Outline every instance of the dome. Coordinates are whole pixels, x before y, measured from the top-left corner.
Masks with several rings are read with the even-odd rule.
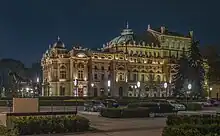
[[[57,39],[57,43],[56,41],[53,45],[54,48],[65,48],[65,46],[63,42],[61,41],[59,37]]]
[[[148,31],[143,32],[145,33],[139,34],[138,35],[133,33],[132,29],[129,29],[127,25],[127,28],[122,31],[120,36],[117,37],[112,40],[107,44],[111,45],[124,44],[133,43],[135,41],[137,43],[141,43],[145,42],[145,44],[152,44],[152,43],[156,45],[159,45],[159,41],[158,40],[153,34]]]

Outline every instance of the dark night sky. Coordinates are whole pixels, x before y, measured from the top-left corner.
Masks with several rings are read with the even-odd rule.
[[[48,47],[49,44],[54,42],[59,34],[62,41],[66,44],[68,48],[75,44],[81,44],[86,47],[101,47],[103,43],[105,43],[120,34],[120,32],[125,26],[126,21],[128,21],[131,28],[136,32],[141,32],[147,29],[147,25],[150,23],[152,27],[159,27],[163,25],[174,31],[178,31],[186,34],[189,30],[193,30],[196,36],[201,42],[204,45],[210,44],[219,45],[220,43],[219,33],[220,29],[220,21],[219,17],[220,9],[219,7],[220,1],[218,0],[139,0],[0,0],[0,38],[1,42],[0,47],[0,58],[8,58],[19,59],[28,65],[41,59],[42,55]]]

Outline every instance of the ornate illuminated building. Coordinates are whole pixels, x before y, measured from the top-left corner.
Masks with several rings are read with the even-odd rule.
[[[64,96],[62,95],[71,96],[73,95],[78,96],[99,96],[103,95],[120,96],[158,97],[164,97],[172,94],[172,87],[170,83],[172,82],[172,75],[176,72],[175,69],[176,60],[180,57],[183,52],[187,52],[191,44],[191,40],[193,33],[191,32],[186,36],[173,32],[168,31],[164,26],[159,29],[151,29],[150,25],[148,25],[148,29],[141,34],[135,34],[128,26],[123,30],[120,35],[109,42],[100,49],[96,51],[78,46],[74,46],[71,50],[67,50],[63,42],[59,39],[47,50],[42,59],[43,75],[43,82],[44,86],[43,91],[43,95],[58,96]],[[74,86],[74,81],[78,82]]]

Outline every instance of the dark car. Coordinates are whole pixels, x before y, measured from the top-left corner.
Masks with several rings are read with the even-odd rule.
[[[213,99],[209,99],[208,102],[210,103],[214,106],[219,106],[220,105],[220,101]]]
[[[119,105],[117,101],[113,99],[105,99],[103,102],[103,104],[107,107],[112,107],[116,108],[120,106]]]
[[[84,104],[84,111],[98,112],[103,108],[105,108],[105,105],[101,102],[103,101],[97,100],[89,100],[90,101],[86,101]]]

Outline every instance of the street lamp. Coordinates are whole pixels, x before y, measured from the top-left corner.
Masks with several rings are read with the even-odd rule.
[[[39,77],[37,77],[36,82],[39,83]]]
[[[39,96],[39,83],[40,81],[38,76],[36,79],[37,85],[36,83],[36,88],[33,89],[35,89],[34,92],[33,97],[35,97],[35,95],[36,91]]]
[[[76,96],[76,115],[78,112],[78,82],[76,78],[74,81],[75,90]]]
[[[192,84],[189,83],[188,86],[188,91],[186,91],[186,102],[188,106],[188,96],[190,93],[191,88],[192,90]]]
[[[93,86],[94,88],[94,83],[91,83],[91,89],[89,95],[90,96],[92,91],[93,91],[93,95],[94,95],[94,91]]]
[[[213,87],[210,87],[208,93],[208,99],[209,99],[211,94],[212,88]]]
[[[166,82],[164,83],[164,87],[166,94],[166,99],[167,97],[167,86],[168,86]]]
[[[140,98],[140,88],[139,90],[140,86],[140,82],[138,80],[137,84],[138,94]]]
[[[107,83],[108,89],[108,96],[110,96],[110,89],[111,81],[109,79]]]

